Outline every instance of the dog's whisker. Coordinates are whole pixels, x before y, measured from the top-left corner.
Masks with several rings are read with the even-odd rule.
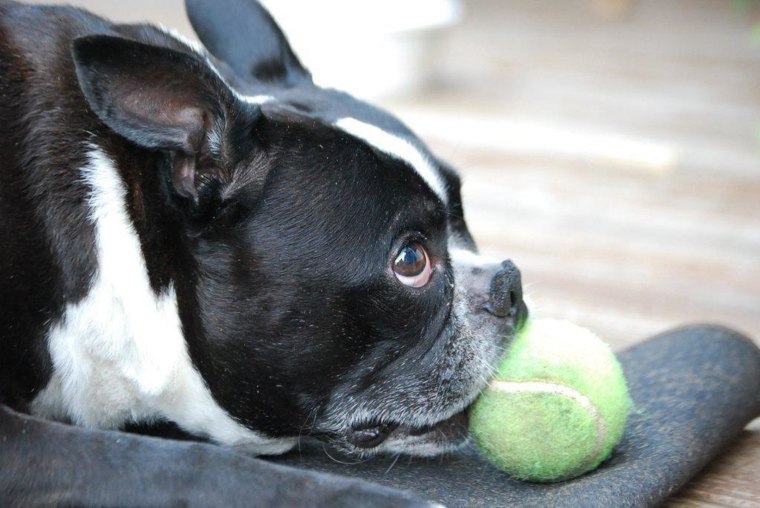
[[[356,465],[361,464],[368,461],[370,458],[363,459],[353,462],[342,461],[334,457],[328,452],[326,444],[323,443],[322,446],[323,451],[327,457],[336,463],[346,465]]]
[[[318,408],[313,408],[307,415],[302,425],[300,426],[299,431],[297,438],[297,447],[300,455],[301,453],[301,446],[302,438],[304,430],[308,428],[308,433],[310,434],[317,417]],[[310,424],[309,422],[310,418],[312,420]]]
[[[385,475],[389,473],[396,464],[401,456],[401,453],[397,453],[394,460],[393,460],[391,464],[387,469],[384,474]]]

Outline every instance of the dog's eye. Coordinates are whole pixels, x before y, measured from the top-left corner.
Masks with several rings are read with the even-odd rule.
[[[417,242],[405,245],[399,252],[393,263],[393,270],[398,280],[408,286],[418,288],[427,284],[431,277],[432,271],[428,254],[424,248]]]

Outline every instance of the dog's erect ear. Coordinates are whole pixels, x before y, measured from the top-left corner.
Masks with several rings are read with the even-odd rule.
[[[311,75],[301,64],[282,32],[268,12],[255,0],[186,0],[186,9],[192,25],[200,39],[209,51],[218,58],[227,63],[240,78],[246,81],[290,87],[298,84],[311,82]]]
[[[199,59],[181,52],[117,37],[96,35],[76,39],[73,45],[73,56],[81,89],[90,106],[102,121],[119,134],[136,144],[145,148],[175,150],[188,154],[197,153],[208,125],[220,108],[218,93],[224,87],[214,86],[214,78]]]
[[[197,198],[197,182],[200,175],[199,160],[209,141],[209,134],[222,118],[224,105],[232,100],[231,92],[226,86],[200,58],[186,53],[117,37],[94,35],[74,40],[72,51],[81,90],[95,114],[113,131],[141,147],[173,152],[174,158],[174,181],[177,192],[186,197]]]

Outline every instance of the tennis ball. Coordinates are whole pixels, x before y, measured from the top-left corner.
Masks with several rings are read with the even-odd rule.
[[[546,319],[529,322],[513,342],[490,384],[475,402],[470,413],[470,431],[482,453],[496,466],[518,479],[539,482],[551,482],[573,478],[593,469],[606,459],[621,438],[631,403],[622,369],[609,347],[593,333],[570,322]]]

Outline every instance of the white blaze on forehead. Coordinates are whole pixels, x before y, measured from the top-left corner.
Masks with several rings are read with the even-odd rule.
[[[385,131],[375,126],[350,117],[345,117],[336,121],[334,125],[349,134],[366,142],[387,155],[405,162],[411,166],[443,202],[447,204],[447,196],[446,187],[442,177],[427,156],[409,142]]]
[[[233,92],[238,98],[244,102],[255,105],[260,105],[265,103],[275,101],[274,97],[269,95],[257,95],[253,96],[247,95],[242,95],[233,90]]]
[[[444,204],[448,204],[448,196],[445,183],[439,171],[425,154],[411,143],[376,126],[351,117],[343,117],[334,122],[335,126],[353,136],[364,141],[384,153],[396,159],[406,162],[426,183],[429,187],[441,200]],[[276,101],[275,97],[266,94],[254,95],[245,95],[240,93],[227,83],[223,75],[214,65],[204,47],[196,41],[189,39],[180,33],[160,25],[161,30],[184,44],[202,58],[209,67],[239,100],[248,104],[259,105]]]

